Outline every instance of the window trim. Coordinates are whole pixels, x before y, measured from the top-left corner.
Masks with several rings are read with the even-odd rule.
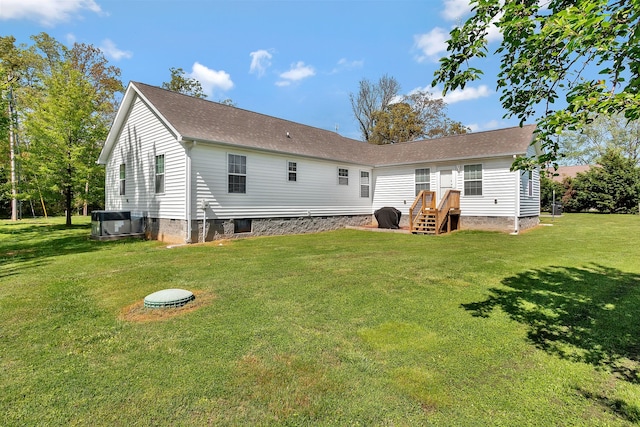
[[[528,171],[527,178],[527,196],[529,197],[533,197],[533,171]]]
[[[475,163],[473,164],[465,164],[463,167],[463,186],[464,196],[469,197],[483,197],[483,172],[484,168],[482,163]],[[473,167],[475,166],[479,166],[480,178],[472,178],[474,179],[467,178],[467,167]],[[472,182],[479,183],[480,185],[479,189],[480,193],[478,194],[468,194],[467,189],[467,184]]]
[[[360,173],[360,198],[370,198],[371,193],[370,190],[371,186],[370,171],[361,170]],[[363,174],[366,174],[366,183],[363,183]],[[363,196],[363,189],[365,189],[366,187],[366,196]]]
[[[247,156],[245,155],[231,153],[227,153],[227,194],[247,194]],[[242,162],[240,162],[240,171],[231,171],[231,162],[232,156],[237,157],[245,160]],[[243,191],[232,191],[231,185],[232,187],[231,176],[244,178],[243,182],[233,183],[233,185],[241,185]],[[236,165],[234,162],[234,166]]]
[[[425,185],[425,183],[428,187],[425,191],[430,191],[431,176],[431,172],[430,167],[426,167],[422,168],[415,168],[414,171],[414,182],[415,196],[417,197],[420,192],[421,191],[426,189],[422,188],[421,188],[419,192],[418,187],[418,185]],[[417,171],[419,171],[420,170],[426,170],[427,172],[427,181],[418,181],[417,178]]]
[[[155,172],[154,177],[154,186],[155,194],[165,194],[165,185],[166,165],[166,161],[165,154],[155,155],[154,172]],[[159,164],[158,159],[162,159],[162,170],[160,173],[158,168]],[[159,188],[159,183],[161,183],[161,188]]]
[[[126,195],[126,163],[121,163],[119,167],[119,195],[122,196]]]
[[[337,170],[337,175],[338,185],[344,185],[348,186],[349,184],[349,169],[347,168],[338,167]],[[342,175],[341,174],[342,170],[343,171],[347,173]]]
[[[287,182],[291,182],[294,183],[298,181],[297,177],[298,171],[298,162],[289,160],[287,160],[286,165],[287,170],[286,171],[287,174],[286,177]],[[293,164],[293,168],[292,170],[292,166]]]

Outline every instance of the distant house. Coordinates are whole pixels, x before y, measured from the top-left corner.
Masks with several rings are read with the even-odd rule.
[[[195,98],[136,82],[130,82],[98,161],[106,167],[106,209],[130,211],[132,215],[144,218],[148,237],[173,242],[193,242],[231,237],[244,233],[255,235],[299,233],[340,228],[349,225],[372,225],[374,212],[383,207],[394,207],[402,212],[401,225],[407,226],[409,209],[421,190],[430,190],[438,203],[449,189],[459,192],[459,228],[516,231],[537,225],[539,214],[539,172],[509,171],[515,156],[537,153],[532,145],[534,125],[390,145],[378,146],[347,138],[336,133],[201,99]]]
[[[561,183],[563,182],[565,178],[575,178],[578,173],[583,173],[588,171],[593,166],[587,165],[574,165],[572,166],[560,166],[554,170],[550,168],[548,172],[552,174],[551,178],[555,181]]]

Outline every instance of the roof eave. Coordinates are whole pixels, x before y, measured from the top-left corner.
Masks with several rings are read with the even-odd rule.
[[[501,153],[485,155],[467,156],[463,156],[447,158],[431,159],[425,159],[408,162],[385,163],[375,164],[372,166],[377,167],[385,167],[404,166],[418,164],[433,163],[454,162],[470,160],[486,159],[497,158],[512,157],[525,154],[527,153],[523,152],[509,152],[507,153]]]
[[[187,136],[182,136],[180,140],[183,141],[193,141],[197,143],[215,145],[227,147],[232,147],[238,149],[242,149],[267,153],[292,156],[320,160],[331,161],[343,164],[351,164],[372,167],[375,165],[365,162],[359,162],[352,160],[347,160],[335,157],[324,157],[307,154],[293,152],[266,148],[240,144],[241,143],[219,141],[202,139],[202,138]]]

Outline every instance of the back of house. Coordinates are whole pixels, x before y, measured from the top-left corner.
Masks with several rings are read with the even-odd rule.
[[[191,97],[133,81],[128,87],[98,162],[106,166],[106,210],[131,211],[132,216],[144,218],[147,236],[170,242],[195,242],[248,235],[264,235],[311,232],[341,228],[348,225],[370,225],[374,223],[373,212],[382,207],[394,207],[402,213],[403,226],[407,227],[409,208],[421,190],[433,191],[439,201],[447,190],[460,190],[461,227],[515,231],[535,225],[539,214],[539,188],[537,171],[523,173],[509,170],[515,156],[537,154],[532,144],[534,126],[527,126],[383,146],[372,145],[344,137],[336,133],[213,102]]]

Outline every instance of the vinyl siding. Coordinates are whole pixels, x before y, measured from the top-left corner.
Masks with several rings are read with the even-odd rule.
[[[368,171],[372,175],[371,168],[316,160],[300,157],[279,155],[207,144],[197,144],[192,150],[192,173],[194,177],[192,188],[192,200],[193,218],[203,219],[204,213],[199,206],[199,202],[206,201],[208,206],[206,210],[207,218],[229,219],[249,218],[314,216],[349,215],[371,214],[371,198],[360,198],[360,170]],[[246,193],[229,193],[227,179],[227,154],[246,155]],[[293,182],[288,181],[287,161],[297,162],[297,181]],[[338,168],[345,168],[349,170],[349,184],[345,185],[338,185]]]
[[[375,186],[375,193],[373,201],[373,210],[386,206],[394,207],[400,210],[404,215],[408,215],[409,209],[415,198],[415,168],[430,168],[431,177],[430,182],[431,191],[436,191],[438,203],[441,197],[439,175],[442,170],[451,170],[454,183],[454,189],[461,190],[461,210],[463,216],[513,216],[516,208],[516,191],[515,186],[516,172],[509,172],[512,159],[489,159],[473,160],[465,162],[416,165],[397,167],[387,167],[376,168],[374,172]],[[482,164],[482,196],[464,196],[464,168],[465,164]]]
[[[372,209],[374,211],[383,207],[393,207],[401,211],[403,215],[408,215],[410,207],[415,199],[415,169],[424,168],[430,168],[430,186],[433,191],[436,185],[435,178],[435,169],[434,165],[425,164],[397,167],[384,167],[376,168],[373,175],[374,189],[374,195]]]
[[[159,120],[139,97],[134,103],[106,165],[105,208],[109,210],[129,210],[132,214],[158,218],[185,219],[185,188],[185,159],[184,148],[177,142],[175,137]],[[165,191],[161,194],[155,194],[155,155],[165,155]],[[126,191],[124,196],[119,195],[119,168],[121,163],[126,163]]]
[[[539,169],[535,169],[532,174],[533,191],[532,196],[528,196],[528,174],[522,175],[521,173],[520,188],[520,216],[535,216],[540,214],[540,176]],[[531,157],[536,154],[534,146],[529,146],[526,156]]]
[[[514,214],[516,205],[515,200],[514,175],[509,170],[510,164],[509,160],[497,159],[483,159],[466,161],[460,164],[460,171],[457,175],[456,187],[461,191],[461,198],[460,203],[462,216],[513,216]],[[464,165],[482,164],[482,195],[478,196],[464,194]]]

